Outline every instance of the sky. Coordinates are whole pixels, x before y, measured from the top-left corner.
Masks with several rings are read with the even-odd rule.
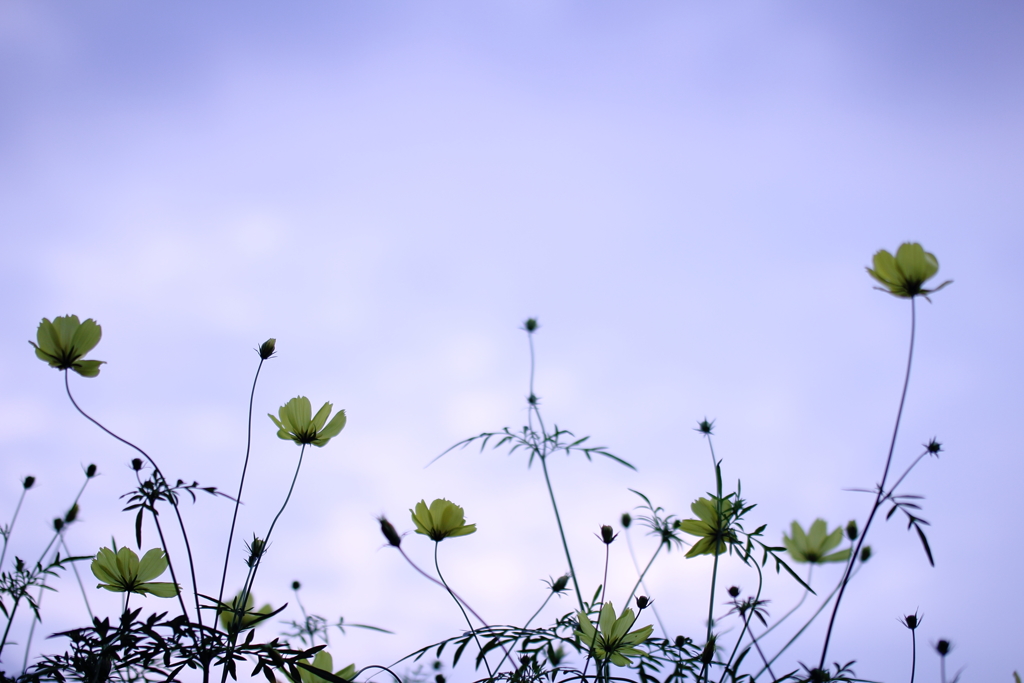
[[[246,444],[248,402],[261,341],[275,336],[279,354],[263,366],[253,402],[252,453],[228,586],[243,581],[242,540],[264,533],[284,499],[299,453],[264,416],[299,394],[347,410],[348,426],[331,444],[306,454],[293,496],[276,529],[254,593],[298,620],[292,580],[310,611],[395,632],[334,631],[329,645],[337,664],[386,664],[464,628],[452,600],[385,546],[375,518],[385,514],[402,533],[414,529],[408,510],[420,499],[449,498],[479,530],[438,547],[444,576],[490,623],[523,623],[544,600],[546,580],[567,570],[540,468],[520,454],[470,448],[435,457],[465,437],[524,424],[531,362],[523,320],[537,318],[535,389],[546,419],[630,461],[635,472],[604,458],[552,456],[550,470],[580,581],[588,594],[602,581],[604,547],[593,534],[639,504],[636,489],[680,519],[715,485],[707,441],[692,429],[707,417],[727,487],[741,479],[751,521],[775,544],[792,523],[866,521],[870,488],[880,480],[900,398],[910,332],[910,304],[878,291],[864,270],[875,252],[915,240],[937,256],[949,287],[919,304],[913,370],[893,463],[901,472],[934,436],[944,451],[916,467],[900,491],[919,494],[936,567],[898,517],[869,529],[874,554],[847,591],[829,654],[872,681],[908,680],[911,638],[899,618],[919,612],[919,680],[939,680],[935,641],[953,642],[949,665],[967,681],[1009,681],[1020,660],[1023,465],[1013,427],[1019,415],[1024,159],[1024,8],[1013,2],[466,2],[148,3],[3,0],[0,6],[0,386],[0,519],[8,524],[26,475],[38,477],[19,515],[8,556],[36,557],[81,485],[85,465],[98,465],[66,542],[79,555],[133,539],[133,519],[118,496],[133,488],[132,453],[74,413],[58,373],[35,359],[28,344],[41,318],[72,314],[100,322],[104,339],[90,356],[107,362],[97,379],[70,378],[75,397],[90,414],[155,457],[167,475],[235,492]],[[645,583],[669,632],[702,639],[712,561],[672,552],[659,557]],[[183,508],[204,592],[216,590],[233,507],[225,498],[201,497]],[[57,646],[41,637],[88,620],[72,574],[46,595],[33,651]],[[609,598],[619,607],[637,577],[623,536],[610,547]],[[716,609],[724,613],[730,584],[753,595],[758,577],[734,558],[723,562]],[[778,617],[801,599],[796,582],[770,573],[762,591]],[[817,659],[825,626],[820,619],[783,659],[793,668]],[[402,547],[428,570],[433,561],[430,540],[409,533]],[[118,598],[93,591],[85,564],[80,567],[93,609],[115,614]],[[628,534],[640,562],[658,546],[635,525]],[[817,569],[811,585],[827,589],[839,580],[841,567]],[[21,644],[3,655],[5,669],[21,668]],[[573,609],[565,597],[542,613],[549,620]],[[453,682],[473,679],[465,665],[444,672]]]

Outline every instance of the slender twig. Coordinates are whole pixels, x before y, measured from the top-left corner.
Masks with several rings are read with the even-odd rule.
[[[899,406],[885,466],[874,504],[866,522],[856,548],[846,568],[832,613],[822,650],[818,668],[823,670],[826,661],[827,651],[839,607],[849,581],[851,571],[869,530],[871,524],[884,499],[885,485],[892,461],[896,441],[904,406],[911,373],[916,327],[916,299],[911,297],[911,307],[912,314],[910,340],[906,371]]]

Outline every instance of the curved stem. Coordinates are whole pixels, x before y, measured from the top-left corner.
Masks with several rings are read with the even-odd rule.
[[[70,390],[68,370],[64,369],[64,375],[66,392],[75,409],[84,417],[110,436],[133,449],[143,456],[154,469],[160,480],[169,492],[168,499],[175,511],[181,533],[186,546],[186,550],[189,563],[195,599],[196,617],[198,624],[202,627],[202,617],[199,602],[193,557],[186,529],[178,508],[177,497],[170,492],[166,477],[151,456],[138,446],[116,434],[85,412],[77,403]],[[174,572],[169,549],[161,535],[161,539],[173,578]],[[181,605],[183,614],[187,614],[182,600]],[[156,512],[153,508],[152,512],[156,520]]]
[[[261,357],[253,382],[250,395],[248,414],[246,451],[232,518],[226,550],[221,582],[218,597],[218,605],[222,604],[227,572],[240,504],[251,451],[252,435],[252,419],[255,389],[264,359]],[[218,625],[215,620],[214,627]]]
[[[798,603],[779,619],[769,627],[758,638],[763,638],[785,621],[802,606],[810,592],[806,587],[804,592]],[[814,567],[814,563],[810,563],[808,567],[808,577],[806,582],[807,586],[810,586]],[[758,639],[752,639],[756,641]]]
[[[473,626],[460,600],[447,584],[439,567],[438,556],[439,541],[435,541],[434,556],[435,570],[436,570],[441,583],[456,603],[464,617],[480,653],[488,673],[489,678],[493,679],[494,675],[484,652],[475,628]]]
[[[837,584],[815,612],[796,633],[773,657],[768,663],[774,663],[806,630],[828,605],[839,590],[839,584]],[[857,575],[863,566],[863,564],[859,564],[851,576],[851,579]],[[767,667],[760,669],[758,674],[753,677],[755,681],[766,671]]]
[[[895,424],[893,431],[882,479],[879,485],[875,503],[868,518],[855,550],[847,566],[832,613],[822,650],[818,668],[823,670],[827,654],[827,650],[840,604],[850,577],[850,573],[866,537],[875,515],[880,508],[885,496],[885,485],[892,461],[894,449],[904,406],[911,373],[916,327],[916,299],[911,297],[912,315],[910,341],[905,377]]]

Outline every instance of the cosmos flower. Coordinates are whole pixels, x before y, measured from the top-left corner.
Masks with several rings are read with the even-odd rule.
[[[96,586],[114,592],[138,593],[142,595],[151,594],[159,597],[168,598],[178,596],[179,586],[169,582],[157,582],[151,581],[167,570],[168,562],[165,552],[158,548],[150,549],[141,559],[129,548],[123,547],[116,551],[105,547],[100,549],[91,566],[92,573],[102,582]]]
[[[844,562],[848,560],[850,555],[850,548],[830,554],[827,553],[840,544],[843,538],[843,528],[837,527],[831,534],[827,533],[826,521],[818,517],[811,525],[806,533],[796,521],[791,524],[792,537],[783,534],[783,543],[795,562],[818,564],[833,562]]]
[[[476,524],[465,524],[464,509],[445,499],[435,499],[428,508],[424,499],[420,501],[411,512],[413,521],[416,526],[416,532],[427,536],[436,542],[448,537],[468,535],[476,531]]]
[[[628,657],[642,654],[642,652],[634,647],[647,639],[653,631],[653,626],[649,625],[640,629],[629,631],[637,619],[632,609],[626,607],[617,619],[612,603],[606,602],[602,607],[599,618],[599,630],[592,624],[587,615],[582,612],[577,613],[580,627],[575,633],[582,643],[592,649],[595,657],[602,660],[607,660],[619,666],[627,666],[630,662]]]
[[[311,405],[308,398],[301,396],[292,399],[279,409],[279,417],[268,415],[278,428],[277,437],[286,440],[292,440],[299,445],[310,444],[319,447],[326,445],[330,439],[338,435],[346,425],[345,410],[339,411],[328,423],[327,419],[333,407],[328,401],[315,415],[311,415]]]
[[[94,348],[101,339],[101,327],[91,318],[81,323],[76,315],[57,316],[52,322],[44,317],[37,330],[37,342],[28,342],[34,347],[37,357],[46,362],[52,367],[63,370],[71,369],[84,377],[96,377],[104,361],[82,360],[83,356]]]
[[[925,251],[919,243],[902,243],[898,249],[895,257],[886,250],[880,250],[873,257],[873,268],[867,268],[868,273],[884,287],[875,287],[898,297],[909,298],[920,295],[928,299],[927,295],[938,291],[953,281],[947,281],[933,289],[924,289],[923,284],[937,273],[939,265],[934,255]]]

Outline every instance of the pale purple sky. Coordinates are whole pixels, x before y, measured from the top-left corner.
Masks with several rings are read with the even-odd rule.
[[[909,680],[909,636],[897,617],[921,610],[919,680],[937,680],[938,662],[928,643],[948,637],[965,681],[1007,681],[1020,660],[1022,531],[1019,421],[1024,156],[1024,7],[1012,2],[692,2],[88,3],[6,0],[0,6],[0,294],[4,312],[0,372],[0,519],[7,521],[24,475],[38,477],[12,545],[25,556],[78,487],[81,465],[96,462],[102,474],[89,488],[68,544],[82,555],[131,538],[132,520],[116,497],[131,487],[130,453],[71,412],[57,373],[35,360],[27,343],[40,318],[72,313],[100,321],[105,337],[92,356],[107,361],[98,379],[71,378],[80,401],[111,428],[147,447],[169,475],[233,490],[245,445],[245,409],[259,341],[277,336],[281,356],[266,366],[256,396],[253,467],[241,535],[263,532],[283,497],[298,449],[277,439],[266,415],[298,393],[348,409],[347,430],[308,459],[257,586],[257,599],[284,603],[291,580],[302,580],[306,605],[323,614],[395,630],[394,637],[356,632],[331,640],[336,663],[389,663],[423,644],[461,631],[461,616],[449,600],[382,545],[374,517],[384,512],[405,532],[414,502],[445,496],[464,506],[478,533],[441,544],[446,577],[493,623],[523,622],[544,597],[541,580],[566,570],[539,470],[519,455],[453,453],[424,471],[431,458],[465,436],[522,423],[529,366],[523,319],[539,317],[537,390],[549,420],[604,444],[639,467],[634,474],[610,462],[551,461],[585,593],[601,581],[602,547],[592,534],[635,504],[634,487],[679,517],[714,484],[705,444],[691,428],[704,416],[717,419],[716,448],[729,483],[739,479],[773,542],[791,522],[865,520],[869,498],[843,489],[872,486],[879,478],[899,396],[909,328],[909,304],[873,290],[864,269],[874,252],[913,239],[935,253],[952,285],[919,307],[919,346],[896,458],[902,468],[933,435],[946,445],[941,460],[923,462],[903,490],[922,495],[937,567],[930,568],[916,539],[896,520],[871,529],[875,556],[851,587],[831,653],[871,680]],[[655,567],[649,586],[671,631],[698,637],[706,608],[710,561],[671,554]],[[215,585],[230,509],[212,498],[189,508],[205,586]],[[66,579],[44,605],[46,634],[85,621],[74,583]],[[635,577],[624,544],[618,544],[609,582],[624,598]],[[766,589],[775,616],[799,599],[791,581],[773,580]],[[756,578],[731,562],[720,584],[754,592]],[[812,634],[788,661],[814,660],[822,636]],[[430,541],[409,535],[409,552],[429,563]],[[840,574],[831,566],[815,574],[823,588]],[[641,557],[655,542],[633,536]]]

